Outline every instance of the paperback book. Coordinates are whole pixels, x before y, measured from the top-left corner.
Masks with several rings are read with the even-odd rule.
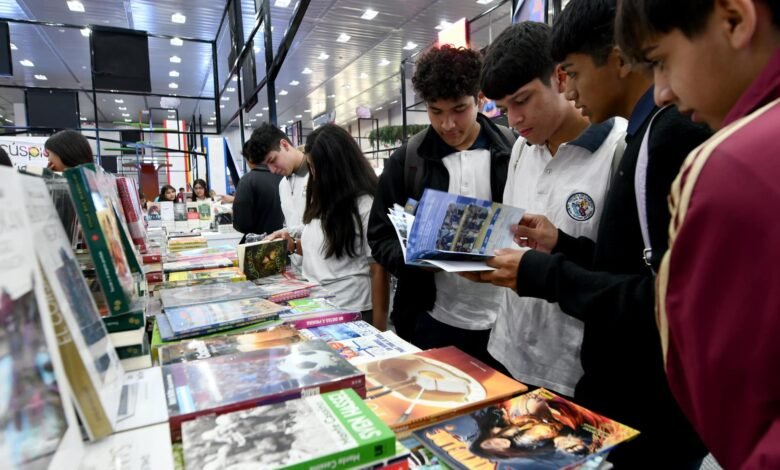
[[[355,389],[361,397],[365,395],[365,381],[364,374],[330,348],[326,343],[319,341],[308,341],[286,346],[258,350],[189,362],[176,363],[162,366],[163,370],[172,436],[175,442],[180,440],[181,424],[204,414],[214,414],[219,415],[264,404],[274,403],[304,396],[349,388]]]
[[[122,177],[116,177],[117,191],[121,205],[133,243],[139,248],[142,253],[146,251],[146,229],[144,223],[143,213],[138,196],[138,191],[133,182],[130,178]]]
[[[152,354],[152,358],[157,360],[159,349],[164,346],[178,343],[190,339],[177,337],[173,332],[169,324],[166,316],[162,314],[157,314],[155,318],[151,341]],[[282,325],[281,320],[272,319],[224,330],[198,335],[197,338],[202,339],[245,333],[263,331]]]
[[[284,323],[292,326],[300,330],[344,323],[349,322],[353,322],[362,320],[362,316],[360,312],[349,312],[340,311],[336,312],[321,312],[289,317],[282,319]]]
[[[512,396],[527,390],[524,385],[498,372],[454,347],[447,347],[383,359],[355,366],[366,373],[367,400],[373,411],[397,432],[402,433],[430,424],[458,413],[463,413]]]
[[[190,249],[168,253],[165,261],[183,261],[194,257],[213,256],[218,256],[227,258],[235,261],[233,265],[237,265],[237,259],[236,247],[229,245],[221,245],[219,246]]]
[[[328,341],[328,344],[343,357],[354,364],[360,364],[375,361],[381,358],[387,358],[421,351],[420,349],[404,340],[391,331],[388,331],[373,335],[347,339]]]
[[[206,256],[192,259],[185,259],[178,261],[168,261],[163,264],[163,271],[167,273],[185,271],[189,271],[218,268],[234,267],[233,261],[225,257],[217,256]]]
[[[202,332],[219,330],[268,319],[278,316],[280,312],[286,311],[288,308],[263,299],[255,298],[218,302],[166,309],[165,314],[174,333],[180,336],[197,334]]]
[[[167,283],[167,287],[176,287],[215,283],[218,282],[238,282],[246,280],[246,276],[236,267],[230,267],[226,268],[215,268],[196,271],[175,272],[168,275]]]
[[[258,288],[254,283],[247,281],[240,282],[225,282],[203,285],[163,289],[159,292],[163,308],[173,308],[204,303],[218,302],[250,298],[257,298],[262,297]]]
[[[334,468],[358,467],[396,454],[396,441],[394,433],[373,414],[353,390],[347,389],[248,409],[218,416],[209,415],[184,423],[182,427],[185,466],[189,470],[217,468],[268,468],[291,469]]]
[[[146,218],[148,227],[149,229],[158,228],[162,228],[162,213],[161,206],[159,202],[149,202],[147,206]]]
[[[287,244],[286,240],[274,240],[272,241],[262,241],[253,243],[239,244],[237,248],[237,254],[241,271],[245,273],[249,281],[285,272],[284,271],[288,263],[287,248]]]
[[[415,431],[415,437],[451,467],[460,469],[487,468],[507,469],[522,468],[543,470],[576,467],[607,452],[617,445],[638,436],[637,431],[579,406],[544,389],[538,389],[521,396]]]
[[[381,333],[380,331],[368,323],[362,320],[353,322],[322,326],[308,329],[303,329],[299,332],[304,336],[310,339],[320,339],[326,342],[344,340],[364,336],[368,336]]]

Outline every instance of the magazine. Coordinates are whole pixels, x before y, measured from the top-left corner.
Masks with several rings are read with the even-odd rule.
[[[547,469],[569,468],[580,465],[608,451],[615,446],[637,436],[638,431],[583,408],[544,389],[538,389],[526,394],[414,432],[415,437],[452,467],[466,469],[481,467],[501,469],[525,468],[542,470]]]
[[[396,230],[407,264],[419,266],[436,267],[452,272],[490,270],[483,261],[493,256],[495,249],[511,247],[513,242],[513,235],[510,230],[510,226],[519,222],[526,210],[488,201],[430,189],[426,189],[418,205],[414,216],[399,206],[391,208],[388,215]]]

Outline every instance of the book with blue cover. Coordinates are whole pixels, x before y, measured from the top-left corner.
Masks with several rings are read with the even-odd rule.
[[[222,302],[217,302],[166,309],[165,314],[174,333],[180,336],[202,332],[230,328],[254,322],[258,322],[278,315],[289,308],[263,299],[255,298],[251,298]]]

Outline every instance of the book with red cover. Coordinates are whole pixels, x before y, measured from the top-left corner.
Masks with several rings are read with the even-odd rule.
[[[361,397],[365,396],[365,375],[322,341],[313,340],[285,346],[257,350],[195,361],[170,364],[162,367],[173,442],[181,441],[181,423],[206,414],[221,414],[266,404],[352,387]]]
[[[316,313],[303,316],[287,318],[283,319],[284,323],[292,326],[298,329],[303,329],[312,328],[329,325],[343,323],[358,321],[362,320],[362,316],[360,312],[328,312],[324,313]],[[282,319],[281,314],[279,319]]]
[[[125,217],[133,244],[139,247],[139,251],[142,253],[146,252],[147,247],[146,238],[146,229],[137,189],[136,189],[132,180],[125,177],[117,177],[116,180],[117,191]]]
[[[367,401],[372,410],[397,433],[404,433],[460,413],[464,413],[510,397],[527,390],[526,386],[502,374],[476,359],[454,347],[447,347],[394,357],[357,365],[366,375]]]

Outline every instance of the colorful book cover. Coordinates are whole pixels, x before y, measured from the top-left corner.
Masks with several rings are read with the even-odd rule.
[[[177,337],[172,330],[165,315],[160,314],[155,316],[155,323],[153,328],[151,341],[152,357],[155,361],[158,357],[158,352],[161,347],[178,343],[193,337],[203,339],[229,335],[253,332],[262,331],[282,325],[282,321],[277,319],[271,320],[267,320],[220,331],[195,335],[187,338]]]
[[[138,191],[133,182],[130,178],[122,177],[116,177],[117,190],[122,209],[124,213],[133,243],[143,252],[146,251],[146,229],[144,225],[143,213],[138,196]]]
[[[192,257],[211,256],[220,256],[228,258],[237,262],[237,258],[236,247],[229,245],[221,245],[219,246],[183,250],[172,253],[168,253],[166,260],[169,261],[181,261]]]
[[[174,217],[174,222],[185,222],[188,220],[187,213],[187,208],[185,203],[173,203],[174,213],[173,211]]]
[[[160,291],[160,297],[163,308],[173,308],[204,303],[218,302],[242,299],[247,298],[261,298],[259,288],[253,283],[249,281],[242,281],[240,282],[224,282],[212,284],[164,289]]]
[[[271,284],[261,284],[255,281],[265,294],[262,294],[266,297],[275,296],[292,292],[310,289],[318,284],[306,281],[291,279],[285,279]]]
[[[197,360],[237,353],[288,345],[308,340],[292,327],[284,325],[263,331],[251,333],[228,335],[207,339],[196,339],[180,342],[176,344],[161,347],[158,352],[159,361],[160,365]]]
[[[174,333],[179,335],[197,332],[209,329],[223,329],[244,324],[261,321],[277,315],[288,308],[263,299],[252,298],[221,302],[217,302],[166,309],[166,315]]]
[[[157,202],[149,202],[147,206],[147,210],[146,214],[148,227],[149,229],[162,227],[162,214],[161,203]]]
[[[387,358],[421,351],[419,348],[407,342],[399,337],[391,331],[386,331],[378,334],[348,339],[336,340],[328,341],[328,344],[343,357],[354,364],[360,364],[375,361],[381,358]]]
[[[380,331],[368,323],[362,320],[353,322],[325,326],[308,329],[304,329],[300,331],[302,335],[310,339],[321,339],[327,342],[333,341],[344,340],[364,336],[368,336],[381,333]]]
[[[583,408],[544,389],[538,389],[515,398],[483,408],[468,414],[415,431],[415,437],[453,468],[487,468],[506,469],[523,468],[543,470],[573,467],[608,451],[615,446],[639,435],[638,431]]]
[[[188,271],[208,269],[219,268],[232,267],[234,266],[233,261],[225,257],[217,256],[207,256],[197,258],[187,259],[179,261],[165,262],[163,266],[163,271],[167,273],[172,272]]]
[[[184,423],[182,427],[184,458],[187,470],[209,469],[214,467],[229,468],[263,468],[296,469],[357,467],[396,454],[396,441],[394,433],[368,409],[359,396],[352,389],[348,389],[244,410],[217,416],[209,415]]]
[[[375,413],[397,432],[409,431],[458,413],[462,413],[512,396],[527,390],[526,386],[498,372],[454,347],[447,347],[384,359],[356,366],[366,374],[367,400]]]
[[[289,312],[286,313],[287,316],[291,316],[303,314],[318,313],[324,312],[341,311],[342,309],[326,299],[310,298],[306,298],[302,299],[296,299],[288,301],[287,304],[290,308]]]
[[[247,276],[247,280],[254,280],[284,272],[288,263],[287,246],[286,240],[272,240],[238,245],[237,250],[239,263],[239,267]]]
[[[216,268],[194,271],[176,272],[168,274],[168,287],[174,287],[189,286],[208,283],[223,282],[234,282],[247,281],[245,276],[238,268],[232,267],[227,268]]]
[[[299,316],[289,317],[283,319],[284,323],[292,326],[300,330],[332,325],[349,322],[353,322],[362,320],[362,316],[360,312],[327,312],[323,313],[316,313]]]
[[[119,313],[129,310],[134,300],[133,291],[133,280],[129,263],[122,245],[119,223],[116,217],[116,212],[111,199],[100,192],[94,171],[83,166],[67,169],[64,173],[68,180],[73,196],[79,218],[103,293],[105,296],[110,314]]]
[[[321,341],[309,341],[280,347],[270,348],[190,362],[176,363],[162,366],[173,441],[180,440],[181,423],[205,414],[222,414],[264,404],[278,402],[312,394],[351,388],[361,391],[365,388],[364,374]]]

